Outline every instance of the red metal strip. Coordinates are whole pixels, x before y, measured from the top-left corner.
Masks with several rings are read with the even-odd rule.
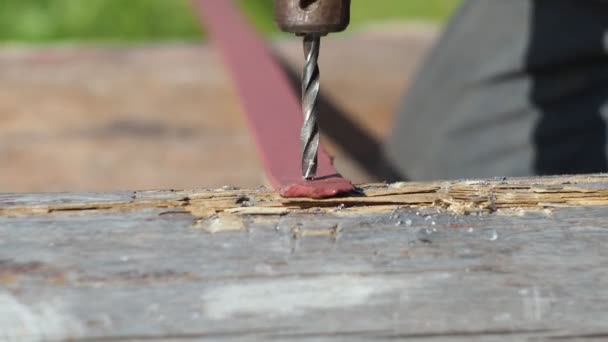
[[[317,181],[303,181],[301,173],[301,148],[299,139],[300,129],[303,122],[300,103],[290,87],[289,81],[262,40],[237,9],[232,0],[192,0],[197,12],[211,39],[220,50],[223,59],[229,70],[242,102],[249,126],[255,140],[268,177],[274,187],[285,197],[302,197],[321,198],[330,197],[350,192],[355,188],[350,181],[341,177],[332,165],[331,159],[322,147],[319,152],[318,173]]]

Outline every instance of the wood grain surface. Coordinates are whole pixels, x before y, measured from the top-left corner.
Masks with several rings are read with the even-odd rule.
[[[129,191],[112,193],[0,194],[0,340],[18,341],[71,339],[76,341],[215,340],[226,341],[249,340],[360,341],[380,340],[447,341],[602,341],[608,339],[608,174],[546,178],[363,185],[358,196],[321,201],[307,200],[285,200],[264,188],[173,191]]]

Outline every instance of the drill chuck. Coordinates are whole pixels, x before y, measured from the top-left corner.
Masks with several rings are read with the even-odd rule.
[[[311,34],[318,35],[323,35],[334,32],[344,31],[348,26],[350,22],[350,0],[274,0],[275,14],[275,20],[280,29],[284,31],[301,35]]]

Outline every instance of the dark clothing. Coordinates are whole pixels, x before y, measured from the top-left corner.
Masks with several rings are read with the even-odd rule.
[[[603,172],[608,170],[607,137],[608,95],[608,6],[604,0],[467,0],[456,13],[407,94],[386,149],[387,156],[407,178],[415,180],[443,179],[550,174]]]

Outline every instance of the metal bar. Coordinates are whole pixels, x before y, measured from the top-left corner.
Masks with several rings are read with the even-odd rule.
[[[291,89],[287,78],[263,41],[236,8],[232,0],[192,0],[194,6],[211,40],[219,49],[239,94],[249,127],[255,141],[267,175],[273,187],[286,197],[329,197],[354,190],[351,182],[341,177],[332,165],[331,159],[323,149],[319,149],[317,176],[315,181],[303,181],[301,171],[301,146],[299,138],[302,125],[301,106],[298,99]]]

